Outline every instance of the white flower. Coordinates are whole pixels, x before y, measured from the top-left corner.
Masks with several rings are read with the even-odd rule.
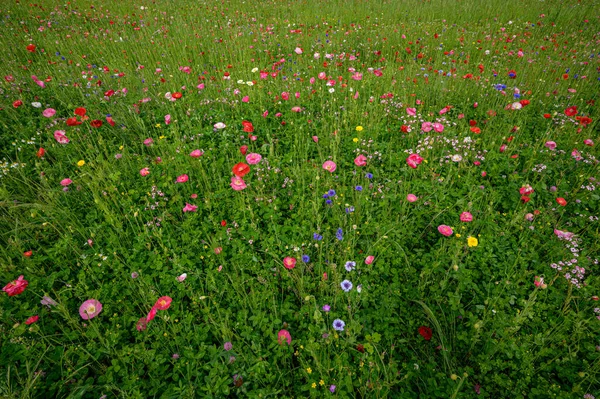
[[[320,53],[316,52],[318,53],[314,53],[313,57],[316,59],[319,59],[320,57]]]
[[[237,81],[238,84],[244,84],[244,81],[240,79],[240,80]]]
[[[330,88],[329,91],[329,93],[334,93],[335,91],[335,89],[334,88]]]
[[[251,81],[249,81],[245,83],[249,86],[253,86],[255,84]]]
[[[219,129],[223,129],[227,126],[224,123],[220,122],[219,122],[214,125],[214,128]]]
[[[518,110],[522,108],[522,104],[520,102],[516,102],[512,104],[511,107],[514,110]]]
[[[451,157],[452,161],[456,162],[460,162],[462,160],[462,156],[458,154],[456,154]]]
[[[254,73],[258,72],[259,69],[256,67],[252,69],[251,72]]]
[[[32,102],[31,105],[35,108],[40,108],[42,104],[39,102]]]

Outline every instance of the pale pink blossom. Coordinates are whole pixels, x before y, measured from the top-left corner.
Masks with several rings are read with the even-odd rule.
[[[416,195],[412,194],[408,194],[406,198],[408,202],[413,203],[417,201],[418,199],[418,197]]]
[[[47,118],[49,118],[55,115],[56,114],[56,110],[52,108],[48,108],[43,111],[43,116]]]
[[[322,166],[323,168],[324,169],[332,173],[336,170],[337,166],[335,163],[335,162],[328,160],[329,161],[325,161]]]
[[[239,191],[244,190],[247,186],[243,179],[239,177],[235,176],[234,175],[231,179],[231,181],[230,185],[235,191]]]
[[[262,156],[260,154],[256,153],[251,153],[246,156],[246,162],[247,160],[248,164],[253,165],[257,164],[262,160]]]
[[[365,166],[367,162],[367,158],[362,154],[359,154],[354,160],[355,165],[360,167]]]

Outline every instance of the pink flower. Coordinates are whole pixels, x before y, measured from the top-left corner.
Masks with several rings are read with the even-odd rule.
[[[37,78],[37,76],[33,75],[31,77],[37,85],[43,88],[45,88],[45,83]]]
[[[301,107],[297,106],[295,106],[291,108],[291,111],[297,113],[301,112],[302,111]]]
[[[416,108],[406,108],[406,110],[407,114],[411,116],[415,116],[416,114]]]
[[[594,144],[593,140],[589,139],[585,139],[584,142],[584,144],[589,146],[593,146]]]
[[[438,231],[443,235],[447,237],[451,236],[453,233],[453,231],[451,227],[446,225],[442,225],[438,226]]]
[[[20,294],[25,290],[28,285],[28,281],[24,279],[24,275],[20,275],[17,280],[15,280],[7,284],[2,290],[8,294],[8,296],[15,296]]]
[[[318,136],[312,136],[313,141],[316,143],[318,143],[319,140]]]
[[[556,147],[556,143],[553,141],[547,141],[544,145],[551,150],[554,150]]]
[[[146,323],[152,321],[155,317],[157,312],[157,308],[153,306],[151,310],[146,317]]]
[[[249,96],[245,96],[242,98],[242,102],[247,103],[249,102]]]
[[[543,277],[535,276],[534,281],[534,285],[537,287],[539,287],[543,285],[544,284],[544,280]]]
[[[197,89],[202,90],[206,87],[205,86],[204,83],[201,83],[197,85]]]
[[[289,93],[287,92],[282,92],[281,94],[281,98],[284,100],[289,100]]]
[[[30,325],[38,321],[39,317],[38,315],[35,315],[28,318],[25,323],[26,325]]]
[[[141,169],[139,173],[140,173],[140,175],[144,177],[149,175],[150,173],[150,171],[148,167]]]
[[[234,175],[231,179],[231,181],[230,186],[236,191],[240,191],[246,188],[247,186],[243,179],[239,177],[235,176]]]
[[[449,108],[447,107],[445,107],[439,111],[439,114],[442,115],[448,112]]]
[[[61,144],[68,144],[70,141],[65,134],[65,131],[59,130],[58,130],[54,132],[54,137],[57,142]]]
[[[157,309],[158,310],[166,310],[170,307],[172,302],[172,298],[168,296],[163,296],[158,299],[153,307]]]
[[[359,155],[359,156],[354,159],[354,161],[355,165],[361,167],[366,165],[367,158],[362,154]]]
[[[408,194],[406,199],[407,199],[408,202],[412,203],[417,201],[418,199],[418,197],[416,195],[412,194]]]
[[[534,191],[534,189],[528,184],[522,187],[521,187],[519,191],[520,195],[524,195],[527,196],[531,195]]]
[[[460,219],[463,222],[471,222],[473,219],[473,217],[471,213],[466,211],[462,213],[461,212]]]
[[[437,123],[433,123],[433,127],[434,131],[440,133],[444,131],[444,125],[436,122]]]
[[[153,140],[152,138],[148,138],[144,140],[143,144],[147,146],[148,147],[149,147],[153,144]]]
[[[431,131],[433,127],[431,122],[423,122],[421,128],[421,129],[423,132],[427,132]]]
[[[285,341],[289,346],[291,343],[291,336],[289,332],[287,330],[283,329],[278,332],[278,342],[281,346]]]
[[[186,204],[184,208],[183,207],[183,212],[196,212],[198,207],[194,205],[190,204],[186,202]]]
[[[578,161],[582,159],[580,152],[576,149],[574,149],[571,153],[571,155],[574,159]]]
[[[368,265],[372,264],[374,260],[374,256],[370,255],[371,256],[367,256],[364,262]]]
[[[187,275],[188,274],[185,273],[181,274],[181,275],[177,277],[177,281],[179,282],[183,282],[187,277]]]
[[[176,180],[178,184],[179,183],[184,183],[188,181],[189,179],[188,175],[187,174],[183,174],[183,175],[178,176]]]
[[[61,180],[60,184],[65,187],[73,183],[71,179],[67,178],[66,178],[62,180]]]
[[[91,319],[97,316],[102,310],[102,304],[98,300],[94,299],[87,300],[80,306],[79,311],[80,316],[85,320]]]
[[[56,111],[56,110],[52,108],[48,108],[43,111],[43,116],[47,118],[49,118],[55,115]]]
[[[147,328],[147,324],[148,322],[146,317],[141,317],[136,324],[136,329],[139,331],[143,331]]]
[[[419,164],[421,164],[424,159],[417,154],[411,154],[407,159],[406,161],[409,166],[414,169],[416,169]]]
[[[201,150],[197,149],[195,150],[194,150],[188,155],[193,158],[200,158],[203,154],[203,152]]]
[[[574,233],[563,231],[556,229],[554,229],[554,233],[559,237],[557,238],[570,240],[574,235]]]
[[[294,51],[297,55],[301,55],[303,52],[303,51],[300,47],[296,47]]]
[[[333,161],[325,161],[322,166],[323,168],[324,169],[332,173],[336,170],[337,166]]]
[[[171,123],[171,116],[170,114],[166,114],[164,120],[165,118],[165,124],[168,125]]]
[[[222,247],[218,247],[214,249],[214,253],[217,255],[219,255],[222,251]]]
[[[248,164],[253,165],[257,164],[262,160],[262,156],[260,154],[256,153],[251,153],[246,156],[246,162],[247,160]]]
[[[295,258],[289,257],[285,257],[283,261],[284,267],[290,270],[294,268],[296,264],[297,260]]]

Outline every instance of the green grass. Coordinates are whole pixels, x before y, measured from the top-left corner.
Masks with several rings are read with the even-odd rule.
[[[267,398],[590,398],[600,393],[599,219],[598,174],[600,47],[598,1],[412,1],[194,2],[181,0],[146,2],[55,2],[10,2],[0,13],[0,43],[6,50],[0,65],[0,285],[5,286],[22,275],[29,285],[19,295],[0,294],[0,397],[13,398]],[[238,192],[230,187],[233,166],[246,160],[239,147],[263,157],[243,178],[248,187]],[[80,317],[80,306],[90,298],[102,302],[102,311],[90,321]],[[161,297],[172,298],[171,306],[138,330]],[[415,151],[425,160],[413,170],[405,160]],[[422,131],[423,121],[443,124],[444,132]],[[586,270],[575,282],[564,276],[577,265]],[[277,342],[280,329],[289,331],[292,345]],[[64,131],[70,143],[57,143],[54,131]],[[453,234],[447,238],[437,230],[440,225],[452,226]],[[332,174],[321,166],[330,159],[338,166]],[[354,165],[359,153],[367,157],[366,167]],[[298,261],[293,269],[283,267],[286,256]],[[336,318],[346,322],[343,332],[333,329]],[[349,279],[354,287],[345,293],[339,283]],[[244,132],[242,121],[251,121],[255,131]],[[460,222],[463,211],[472,213],[472,222]],[[520,190],[529,184],[535,191],[522,197]],[[87,120],[75,114],[77,107],[85,107]],[[195,212],[182,212],[187,203],[198,207]],[[172,102],[165,95],[178,92],[182,97]],[[197,148],[204,153],[199,159],[188,155]],[[467,238],[477,238],[478,246],[468,247]],[[48,107],[57,112],[51,117],[41,115]],[[68,117],[83,123],[68,127]],[[57,305],[43,305],[45,295]],[[190,181],[175,183],[185,173]],[[66,191],[60,181],[72,180]]]

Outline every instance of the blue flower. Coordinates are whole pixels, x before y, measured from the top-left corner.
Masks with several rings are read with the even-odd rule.
[[[323,239],[322,235],[317,234],[319,233],[314,233],[313,235],[313,239],[319,241],[321,241]]]
[[[330,197],[329,196],[326,192],[326,194],[323,194],[322,198],[326,199]]]
[[[360,191],[364,190],[363,189],[362,186],[357,186],[356,185],[355,190]]]
[[[325,201],[327,205],[331,205],[332,203],[332,201],[328,199]]]
[[[328,195],[331,197],[335,196],[336,194],[335,190],[331,189],[333,190],[329,190],[328,193]]]
[[[310,261],[310,257],[307,255],[302,255],[302,258],[301,258],[304,263],[308,263]]]
[[[353,288],[353,284],[348,280],[343,280],[340,285],[342,289],[346,292],[348,292]]]
[[[365,177],[369,179],[372,179],[373,177],[374,176],[370,173],[366,173]]]
[[[340,319],[335,319],[333,322],[333,328],[337,331],[344,331],[345,323],[345,322]],[[335,391],[335,388],[334,389]]]
[[[352,213],[350,212],[354,212],[355,208],[352,206],[348,207],[345,210],[347,214]]]
[[[342,228],[338,228],[337,232],[336,233],[336,238],[341,241],[342,239],[343,241],[343,232]]]
[[[345,269],[348,271],[350,271],[354,270],[356,266],[356,262],[352,261],[347,261],[345,264]]]

